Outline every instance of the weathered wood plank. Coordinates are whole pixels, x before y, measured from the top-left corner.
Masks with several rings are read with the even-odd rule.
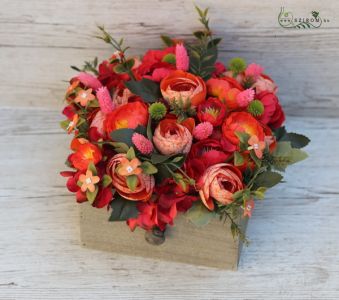
[[[79,65],[85,60],[97,55],[102,59],[110,55],[110,49],[92,37],[95,33],[95,24],[105,24],[108,30],[118,37],[124,36],[133,49],[132,53],[142,53],[147,48],[160,46],[159,34],[169,32],[185,38],[190,32],[199,27],[191,1],[173,0],[169,1],[153,0],[141,3],[131,0],[121,2],[107,1],[71,1],[61,0],[51,5],[50,1],[33,0],[28,2],[1,0],[3,9],[0,13],[0,53],[1,57],[0,68],[2,97],[0,101],[7,106],[38,106],[59,107],[65,87],[61,80],[66,80],[74,73],[67,67],[72,64]],[[274,1],[243,1],[240,6],[228,1],[208,1],[198,1],[199,5],[211,7],[211,24],[215,31],[224,38],[221,48],[220,58],[226,60],[235,56],[243,56],[250,61],[255,61],[266,66],[267,71],[278,83],[282,102],[288,114],[308,116],[339,116],[339,86],[335,83],[339,73],[338,46],[339,25],[335,13],[339,8],[339,3],[335,1],[285,1],[284,6],[297,14],[307,14],[312,10],[319,10],[322,16],[329,18],[331,22],[316,30],[285,30],[276,23],[281,3]]]
[[[9,109],[1,108],[0,115],[2,126],[0,133],[0,205],[0,299],[171,299],[175,298],[188,299],[338,299],[339,263],[337,258],[339,248],[337,218],[337,212],[339,208],[338,179],[339,162],[335,150],[339,140],[339,125],[336,119],[314,118],[289,118],[287,126],[310,136],[313,142],[306,148],[311,157],[297,166],[289,168],[286,174],[286,182],[270,191],[266,200],[257,204],[247,231],[252,244],[243,251],[238,272],[230,272],[176,263],[161,262],[150,259],[143,259],[85,249],[80,246],[78,208],[73,198],[64,188],[65,180],[58,175],[58,171],[64,169],[63,162],[68,152],[67,147],[70,139],[56,126],[60,116],[56,110],[36,109]]]

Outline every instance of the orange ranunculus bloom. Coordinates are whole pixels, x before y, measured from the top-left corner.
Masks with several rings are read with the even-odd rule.
[[[74,152],[76,153],[71,154],[69,158],[70,161],[76,169],[81,170],[86,170],[91,162],[95,164],[97,164],[102,158],[101,150],[95,145],[90,143],[83,139],[76,139],[72,141],[71,148],[76,151]]]
[[[179,70],[177,70],[172,72],[162,80],[160,84],[161,92],[164,98],[169,102],[181,100],[186,104],[187,104],[189,100],[192,106],[196,106],[205,100],[206,96],[206,87],[205,83],[201,77]]]
[[[198,188],[201,199],[205,206],[210,210],[214,210],[214,204],[213,199],[225,205],[230,204],[233,200],[232,194],[242,189],[243,189],[242,174],[237,168],[230,164],[226,163],[218,163],[220,164],[213,165],[208,168],[200,179],[198,183]]]
[[[178,123],[175,119],[164,119],[159,123],[154,132],[153,141],[155,145],[159,152],[165,155],[172,155],[180,153],[184,153],[184,154],[188,153],[191,147],[192,143],[192,135],[187,127]]]
[[[239,93],[243,90],[242,86],[233,78],[229,77],[224,77],[222,78],[211,78],[206,82],[208,95],[216,97],[225,104],[227,109],[231,111],[239,108],[239,104],[237,102],[236,98]]]
[[[133,191],[128,188],[126,181],[126,176],[120,175],[118,171],[121,164],[126,161],[126,154],[116,154],[110,161],[107,167],[107,173],[111,175],[112,179],[112,184],[119,194],[126,199],[136,201],[145,201],[149,200],[152,195],[155,183],[154,177],[152,175],[148,175],[143,173],[135,174],[138,178],[138,182],[136,187]]]
[[[227,139],[230,143],[237,146],[239,144],[239,140],[235,133],[238,132],[244,132],[252,136],[257,136],[259,141],[264,141],[265,135],[264,130],[261,124],[250,114],[246,112],[233,112],[225,119],[222,125],[222,131],[223,137]]]
[[[112,113],[107,114],[106,118],[104,122],[104,128],[108,134],[115,130],[123,128],[129,128],[133,129],[140,125],[146,126],[148,121],[148,109],[146,104],[137,100],[136,102],[127,103],[118,107]]]

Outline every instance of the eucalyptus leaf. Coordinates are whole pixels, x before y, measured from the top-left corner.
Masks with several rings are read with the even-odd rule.
[[[128,219],[137,217],[138,214],[137,203],[138,202],[125,199],[118,195],[111,201],[110,205],[112,209],[112,212],[109,221],[123,221],[128,220]]]
[[[129,147],[133,146],[132,145],[132,135],[133,135],[135,131],[133,129],[127,128],[123,128],[121,129],[117,129],[110,133],[110,135],[113,141],[117,142],[124,143]]]
[[[139,81],[132,80],[125,82],[126,87],[133,93],[136,95],[140,96],[144,101],[149,102],[154,102],[161,97],[160,89],[159,84],[153,81],[146,78],[144,78]]]
[[[257,176],[254,183],[255,183],[255,186],[259,188],[259,187],[270,188],[281,182],[283,176],[279,173],[271,171],[265,171]]]

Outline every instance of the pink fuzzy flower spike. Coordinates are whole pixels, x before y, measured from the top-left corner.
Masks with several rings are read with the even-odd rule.
[[[91,75],[87,73],[83,72],[82,72],[78,74],[77,79],[83,84],[87,87],[92,89],[95,90],[96,90],[103,86],[102,85],[100,81],[98,79]]]
[[[108,90],[107,87],[101,87],[96,91],[96,95],[100,106],[101,111],[105,114],[107,114],[113,111],[115,107],[113,103],[112,99]]]
[[[185,48],[183,44],[177,44],[175,50],[176,62],[176,66],[177,70],[187,71],[189,68],[189,59],[186,48]]]
[[[254,80],[257,80],[262,73],[263,73],[264,69],[263,67],[257,64],[253,63],[249,65],[248,65],[245,71],[245,75],[254,78]]]
[[[248,105],[254,98],[255,93],[253,89],[247,89],[241,92],[236,96],[236,100],[239,106],[242,107],[247,107]]]
[[[207,138],[212,134],[213,130],[213,125],[209,122],[202,122],[195,127],[193,131],[193,136],[198,140],[202,140]]]
[[[147,155],[153,152],[153,145],[151,141],[141,134],[137,133],[134,133],[132,136],[132,141],[135,146],[142,154]]]

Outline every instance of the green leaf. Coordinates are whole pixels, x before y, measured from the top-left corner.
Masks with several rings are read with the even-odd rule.
[[[178,156],[172,159],[172,161],[173,163],[177,163],[182,161],[184,158],[183,156]]]
[[[112,211],[109,221],[123,221],[128,220],[128,219],[137,217],[138,213],[137,205],[137,201],[133,201],[122,198],[120,195],[117,195],[110,204]]]
[[[102,185],[105,189],[107,187],[111,184],[112,180],[112,179],[109,175],[106,174],[102,177],[101,182],[102,180]]]
[[[244,164],[244,158],[241,153],[240,153],[237,151],[235,151],[234,154],[234,165],[236,166],[240,166]]]
[[[286,133],[281,139],[281,141],[287,141],[291,142],[291,146],[294,148],[298,148],[299,149],[304,147],[309,144],[310,140],[309,138],[303,135],[295,133]]]
[[[255,162],[256,166],[260,167],[261,165],[261,161],[256,155],[254,150],[251,150],[250,152],[250,156],[254,162]]]
[[[153,140],[152,125],[152,120],[151,115],[149,115],[149,119],[148,120],[146,132],[147,138],[151,141]]]
[[[288,165],[290,165],[303,160],[308,157],[307,153],[299,149],[292,148],[290,142],[288,142],[282,141],[284,142],[279,142],[276,149],[275,150],[272,154],[273,160],[273,164],[274,168],[280,171],[284,171]]]
[[[130,147],[126,154],[126,158],[129,160],[131,160],[135,158],[136,157],[135,152],[133,147]]]
[[[70,122],[69,120],[65,120],[63,121],[62,121],[59,123],[61,128],[64,130],[67,130],[68,127]]]
[[[205,36],[205,32],[203,31],[197,31],[193,32],[193,34],[196,38],[200,40]]]
[[[87,199],[90,204],[94,204],[92,203],[94,202],[98,192],[98,187],[95,187],[95,191],[93,192],[88,191],[87,189],[86,194]]]
[[[214,218],[217,214],[213,211],[210,211],[205,207],[201,201],[195,201],[192,206],[185,214],[185,215],[191,222],[197,226],[203,226],[209,223],[213,217]]]
[[[88,166],[88,170],[90,170],[95,177],[97,174],[97,170],[93,162],[90,162]]]
[[[135,131],[132,129],[127,128],[123,128],[121,129],[117,129],[110,133],[110,135],[113,141],[117,142],[124,143],[129,147],[133,146],[132,145],[132,135],[133,135]]]
[[[154,152],[151,156],[151,162],[154,164],[159,164],[164,162],[170,158],[172,156],[163,155],[155,153]]]
[[[220,38],[216,38],[214,39],[209,42],[207,47],[209,48],[212,47],[216,46],[220,43],[222,39]]]
[[[126,181],[128,188],[132,191],[134,191],[138,183],[138,177],[135,175],[131,175],[126,177]]]
[[[239,139],[240,143],[248,145],[248,141],[250,137],[250,135],[248,133],[239,131],[236,131],[235,134]]]
[[[270,188],[279,183],[280,183],[283,177],[280,173],[269,171],[265,171],[257,176],[255,180],[255,186],[258,187]]]
[[[126,73],[127,71],[124,65],[122,64],[116,64],[113,69],[115,73],[119,74]]]
[[[174,43],[172,39],[168,36],[164,35],[162,35],[160,36],[162,40],[165,44],[166,46],[170,47],[174,45]]]
[[[159,84],[153,81],[146,78],[144,78],[139,81],[131,80],[127,82],[125,82],[126,87],[133,93],[136,95],[140,96],[144,101],[149,102],[154,102],[161,97],[160,89]]]
[[[280,141],[281,139],[287,132],[284,126],[281,127],[274,130],[274,136],[276,137],[277,141]]]
[[[127,70],[131,70],[133,67],[135,63],[135,61],[132,57],[132,59],[128,59],[125,64],[125,66]]]
[[[129,151],[129,146],[127,144],[120,142],[113,142],[112,144],[115,149],[116,152],[119,153],[127,153],[128,149]]]
[[[265,195],[265,193],[267,189],[266,187],[259,187],[258,189],[252,192],[252,193],[256,198],[260,199],[264,199]]]
[[[143,173],[148,174],[146,175],[151,175],[157,173],[158,171],[158,169],[151,163],[147,161],[145,161],[140,165],[142,166],[140,166],[143,171]]]

